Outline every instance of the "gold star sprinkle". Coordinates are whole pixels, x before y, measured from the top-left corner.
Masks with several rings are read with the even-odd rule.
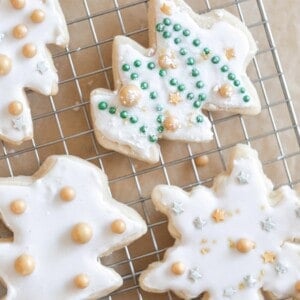
[[[270,251],[266,251],[262,256],[262,257],[264,261],[264,263],[274,263],[275,259],[276,259],[276,255],[275,253]]]
[[[171,6],[170,6],[165,3],[161,6],[161,7],[160,9],[162,13],[163,13],[169,16],[172,15],[172,10]]]
[[[202,255],[205,255],[209,253],[210,251],[210,249],[208,248],[202,248],[200,251]]]
[[[228,60],[230,60],[236,57],[235,52],[236,51],[232,48],[229,48],[225,49],[225,56],[226,56]]]
[[[181,97],[179,92],[175,92],[177,93],[170,93],[169,96],[169,103],[176,105],[180,102],[181,102]]]
[[[213,217],[214,221],[218,223],[219,222],[221,222],[225,220],[225,214],[226,214],[224,210],[220,209],[216,209],[212,214],[212,219]]]

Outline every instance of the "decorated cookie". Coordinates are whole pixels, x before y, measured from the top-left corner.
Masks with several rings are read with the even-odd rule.
[[[224,110],[236,113],[251,114],[256,114],[260,112],[260,103],[256,92],[245,72],[247,66],[257,50],[255,42],[246,27],[234,16],[223,10],[218,10],[202,15],[197,15],[181,0],[150,0],[149,5],[150,49],[145,49],[127,37],[119,36],[115,38],[113,46],[113,71],[116,90],[113,92],[103,89],[94,90],[91,95],[91,107],[96,137],[101,145],[139,159],[153,163],[159,161],[159,148],[157,141],[162,138],[192,142],[208,141],[212,139],[211,121],[203,114],[203,110],[213,111]]]
[[[19,299],[30,299],[57,300],[96,299],[107,294],[120,286],[122,282],[120,275],[110,268],[101,265],[99,258],[128,244],[138,238],[146,232],[146,225],[140,216],[132,209],[112,199],[105,174],[94,166],[80,159],[69,156],[53,156],[48,158],[40,170],[32,177],[18,177],[11,179],[0,179],[0,215],[3,221],[13,232],[13,240],[9,241],[0,239],[0,279],[7,288],[6,300]]]
[[[272,183],[264,174],[256,152],[247,146],[238,144],[235,149],[227,172],[216,177],[212,188],[200,186],[188,193],[177,187],[173,186],[160,185],[153,190],[152,197],[155,207],[169,218],[169,231],[176,240],[173,246],[166,251],[162,262],[154,262],[141,274],[140,283],[143,289],[153,292],[163,292],[171,290],[180,297],[187,299],[196,297],[205,292],[205,299],[216,300],[254,300],[263,299],[261,289],[270,293],[273,299],[286,299],[290,297],[300,298],[300,200],[295,191],[286,186],[274,191]]]
[[[58,0],[0,0],[0,91],[0,139],[10,142],[14,144],[19,144],[23,141],[32,138],[33,132],[33,127],[29,105],[24,91],[25,87],[34,90],[45,95],[53,95],[57,93],[58,87],[58,77],[50,54],[45,44],[53,44],[64,46],[68,43],[69,38],[65,21]]]

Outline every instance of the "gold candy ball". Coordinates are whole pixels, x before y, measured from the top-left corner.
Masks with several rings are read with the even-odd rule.
[[[158,61],[159,66],[163,69],[175,69],[177,67],[174,58],[175,60],[175,56],[174,54],[168,55],[169,54],[164,54],[159,56]]]
[[[182,275],[185,271],[186,267],[185,266],[182,262],[175,262],[177,263],[173,263],[171,267],[171,270],[173,274],[178,275]]]
[[[243,253],[247,253],[255,248],[255,243],[252,241],[251,240],[242,238],[243,239],[239,239],[236,244],[236,248],[239,252]]]
[[[295,288],[296,292],[299,292],[300,294],[300,280],[295,283]]]
[[[0,54],[0,76],[6,75],[10,72],[12,67],[12,63],[11,59],[7,56],[3,54]]]
[[[137,86],[133,85],[127,85],[122,87],[119,93],[119,99],[122,105],[127,107],[131,107],[135,105],[140,101],[141,97],[141,92],[139,88]]]
[[[31,43],[27,44],[25,44],[22,49],[22,53],[24,57],[28,58],[32,58],[33,57],[37,54],[37,49],[35,45]]]
[[[74,279],[74,284],[75,284],[77,288],[82,289],[84,289],[88,287],[89,285],[89,277],[87,275],[83,274],[81,274],[77,275]]]
[[[233,87],[229,84],[225,84],[220,87],[218,93],[219,91],[220,96],[224,98],[228,98],[232,96],[233,92]]]
[[[26,210],[27,206],[25,201],[21,200],[14,200],[10,205],[10,209],[13,213],[18,215],[23,214]]]
[[[202,167],[206,166],[209,162],[209,157],[206,155],[201,155],[203,156],[199,156],[195,158],[195,163],[197,167]]]
[[[74,189],[72,187],[67,186],[63,187],[60,191],[60,196],[61,200],[66,201],[71,201],[75,198],[76,194]]]
[[[25,0],[10,0],[12,6],[16,9],[20,9],[24,8],[25,4],[26,4]]]
[[[164,121],[164,128],[169,131],[176,131],[179,127],[179,121],[176,117],[172,116],[167,116]]]
[[[22,102],[18,101],[13,101],[9,104],[8,109],[9,113],[14,116],[20,116],[18,115],[22,114],[23,110],[23,106]]]
[[[126,229],[126,225],[124,221],[120,219],[118,219],[114,221],[111,224],[111,229],[113,233],[120,234],[124,233]]]
[[[31,17],[30,17],[33,23],[39,23],[43,22],[45,18],[45,14],[44,11],[40,10],[41,9],[37,9],[32,12]]]
[[[21,39],[23,38],[27,35],[28,31],[28,30],[26,26],[27,25],[21,24],[18,25],[13,28],[13,36],[17,39]]]
[[[73,227],[71,234],[73,241],[79,244],[84,244],[90,241],[93,235],[93,233],[92,229],[90,225],[86,223],[79,223]]]
[[[14,268],[15,266],[15,271],[21,275],[24,276],[30,275],[34,271],[35,267],[35,262],[32,256],[25,254],[24,254],[20,256],[15,260]]]

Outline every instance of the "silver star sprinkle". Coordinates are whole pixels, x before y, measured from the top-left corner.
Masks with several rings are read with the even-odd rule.
[[[200,272],[200,268],[198,267],[196,267],[189,270],[188,278],[191,280],[195,282],[196,281],[202,278],[202,276]]]
[[[20,117],[13,119],[12,120],[12,124],[13,128],[14,128],[19,131],[21,131],[25,126],[25,122],[23,116],[20,116]]]
[[[234,295],[237,291],[235,288],[231,287],[227,288],[226,288],[223,293],[223,296],[226,297],[230,298],[230,297]]]
[[[296,214],[297,217],[300,218],[300,207],[295,210]]]
[[[245,285],[245,286],[250,288],[254,287],[257,282],[257,281],[252,275],[248,275],[243,278]]]
[[[207,223],[207,221],[200,218],[201,217],[196,217],[193,221],[193,225],[198,229],[202,230]]]
[[[172,203],[172,211],[177,215],[178,215],[184,212],[183,205],[184,204],[180,201],[176,200]]]
[[[36,70],[42,75],[48,71],[48,67],[45,61],[41,61],[37,63],[37,66]]]
[[[4,33],[0,33],[0,43],[4,40],[5,36],[5,34]]]
[[[284,265],[279,262],[275,265],[275,270],[277,273],[278,274],[285,274],[288,270],[288,268]]]
[[[236,178],[239,183],[242,184],[247,184],[249,183],[250,175],[249,173],[244,171],[240,171]]]
[[[264,221],[261,221],[261,225],[262,229],[268,232],[269,232],[275,228],[275,224],[271,217],[266,218]]]

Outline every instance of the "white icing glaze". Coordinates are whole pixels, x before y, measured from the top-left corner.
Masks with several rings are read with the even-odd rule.
[[[154,7],[155,11],[150,11],[150,16],[155,15],[155,22],[150,20],[150,25],[154,26],[162,22],[166,18],[170,18],[172,25],[164,26],[166,31],[172,34],[171,38],[163,38],[161,33],[150,27],[150,31],[156,31],[155,44],[150,52],[128,38],[122,37],[116,37],[114,44],[115,49],[113,65],[117,91],[113,92],[102,89],[95,90],[91,97],[92,111],[96,133],[98,131],[107,139],[131,148],[133,155],[141,159],[153,161],[158,161],[158,147],[153,145],[148,139],[149,135],[155,135],[159,138],[197,142],[212,140],[211,124],[207,117],[202,114],[202,109],[209,110],[222,109],[236,112],[249,113],[257,113],[260,108],[258,97],[254,88],[245,74],[245,67],[256,51],[252,37],[243,25],[231,15],[223,10],[199,16],[186,7],[182,1],[174,0],[152,0],[149,5]],[[123,85],[133,84],[139,87],[142,82],[148,82],[149,88],[145,90],[141,89],[142,98],[138,105],[129,108],[122,106],[118,98],[118,89]],[[176,131],[165,130],[160,134],[157,129],[160,125],[156,120],[159,113],[165,116],[172,115],[178,119],[180,126]],[[168,69],[167,74],[163,79],[159,74],[159,59],[161,55],[166,53],[169,55],[165,61],[170,61],[170,57],[174,55],[174,64],[178,67]],[[186,90],[180,93],[182,101],[176,105],[169,103],[169,94],[177,92],[177,86],[173,86],[169,83],[172,78],[178,79],[178,84],[184,84]],[[240,80],[241,84],[239,88],[235,87],[227,77],[229,72],[224,73],[219,69],[224,65],[228,65],[231,72]],[[233,95],[228,98],[222,98],[218,92],[219,87],[230,82],[233,88]],[[136,116],[140,119],[136,124],[132,124],[127,120],[120,118],[119,113],[123,110],[127,110],[130,116]],[[116,114],[112,115],[106,110],[98,110],[98,104],[102,101],[106,101],[109,105],[117,108]],[[202,92],[208,97],[198,109],[192,106]],[[251,99],[248,103],[243,101],[243,95],[239,91],[240,87],[245,87]],[[168,16],[160,10],[164,3],[172,8],[172,15]],[[235,57],[229,61],[225,55],[225,49],[234,49]],[[207,46],[211,52],[206,61],[201,54]],[[219,64],[213,64],[211,60],[214,55],[218,55],[221,60]],[[194,58],[196,63],[192,66],[187,66],[187,59],[190,57]],[[199,70],[200,75],[195,78],[191,75],[193,67]],[[154,91],[159,94],[156,100],[151,100],[149,94]],[[143,134],[138,131],[142,125],[147,125],[147,133]],[[194,46],[192,41],[198,37],[202,43],[198,47]],[[192,100],[187,100],[186,96],[189,92],[193,92],[196,97]],[[147,66],[149,62],[154,62],[157,68],[150,70]],[[196,88],[196,83],[200,80],[204,82],[204,88]],[[191,33],[188,38],[183,35],[183,29],[189,29]],[[180,24],[183,28],[179,31],[173,30],[174,24]],[[186,48],[188,52],[184,57],[179,53],[181,48]],[[135,67],[133,62],[138,59],[143,63],[140,67]],[[124,64],[130,65],[130,70],[126,72],[121,69]],[[140,76],[136,80],[131,79],[131,73],[136,73]],[[197,123],[196,118],[200,114],[203,118],[203,123]],[[181,44],[175,44],[173,40],[180,37]],[[160,112],[156,111],[159,104],[164,109]],[[157,152],[154,158],[149,156],[153,151]],[[200,27],[195,20],[199,23],[204,25]],[[103,140],[99,139],[100,145]],[[217,91],[213,89],[217,86]]]
[[[181,297],[190,298],[196,297],[205,291],[209,292],[210,299],[253,300],[261,299],[259,293],[260,288],[271,292],[280,299],[295,295],[294,285],[300,278],[300,245],[293,241],[300,238],[300,220],[294,212],[300,207],[300,200],[292,189],[285,186],[274,192],[272,183],[265,177],[255,151],[244,145],[237,145],[229,172],[218,176],[212,189],[200,186],[187,193],[178,187],[162,185],[156,187],[151,195],[157,209],[168,215],[170,232],[176,239],[174,246],[168,249],[162,262],[153,263],[142,274],[140,280],[141,285],[144,289],[157,292],[172,290]],[[232,245],[242,238],[249,239],[255,243],[255,248],[246,253],[240,252]],[[173,275],[170,267],[173,263],[181,261],[186,267],[185,273],[180,276]],[[223,222],[215,222],[211,216],[216,209],[223,209],[227,215]],[[277,259],[272,263],[264,263],[262,256],[267,251],[274,253]],[[183,202],[184,212],[176,215],[172,210],[173,202]],[[208,221],[202,229],[196,229],[193,223],[194,218],[201,218]],[[249,173],[248,184],[239,183],[236,179],[240,172]],[[277,225],[268,230],[264,230],[260,224],[266,220],[270,220]],[[202,276],[196,282],[190,279],[191,270],[196,270]]]
[[[26,300],[41,299],[45,300],[50,299],[64,300],[69,299],[95,299],[106,294],[119,287],[122,283],[122,279],[115,271],[100,264],[98,258],[126,245],[146,232],[146,225],[140,216],[132,209],[112,199],[105,174],[98,168],[80,159],[69,156],[55,156],[48,159],[43,168],[47,168],[48,172],[39,178],[31,177],[17,177],[13,179],[0,179],[0,213],[5,223],[14,232],[14,242],[0,242],[0,276],[4,281],[8,288],[7,300],[19,299]],[[14,262],[17,257],[24,253],[30,254],[35,259],[36,267],[31,275],[22,278],[14,269]],[[92,238],[88,243],[81,245],[74,243],[71,237],[71,230],[74,225],[81,222],[88,223],[92,228],[93,234]],[[27,210],[21,215],[14,215],[10,209],[10,203],[16,199],[21,199],[27,203]],[[74,277],[82,272],[89,277],[90,283],[86,289],[77,289],[73,282]],[[59,192],[64,186],[69,186],[75,189],[76,197],[71,201],[67,202],[60,199]],[[122,234],[114,234],[110,228],[112,222],[117,219],[122,219],[126,225],[126,231]]]
[[[12,67],[11,72],[4,76],[0,76],[0,137],[7,141],[17,144],[32,137],[32,133],[33,129],[30,110],[26,96],[24,92],[24,88],[29,88],[45,95],[55,94],[57,90],[58,77],[46,44],[56,44],[64,47],[68,42],[69,38],[65,21],[59,5],[58,0],[29,0],[23,9],[14,9],[9,0],[0,1],[0,53],[9,57],[12,61]],[[9,103],[15,100],[20,101],[23,105],[23,114],[17,119],[8,113],[8,108]],[[14,38],[12,34],[13,28],[19,24],[27,25],[28,33],[25,38],[19,39]],[[22,53],[22,47],[28,43],[32,43],[36,45],[37,49],[37,54],[32,58],[25,58]],[[30,18],[31,14],[35,9],[42,9],[45,13],[45,20],[40,23],[33,23]]]

